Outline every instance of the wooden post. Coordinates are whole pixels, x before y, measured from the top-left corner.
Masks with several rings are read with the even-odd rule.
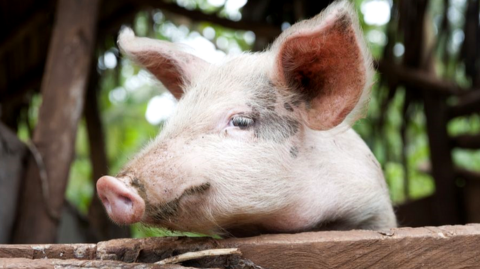
[[[59,216],[64,202],[64,196],[71,163],[74,155],[75,143],[78,122],[81,117],[92,54],[94,48],[99,0],[58,0],[55,24],[48,54],[47,62],[41,89],[43,101],[39,111],[38,123],[34,131],[33,142],[41,157],[45,168],[39,170],[37,162],[31,157],[28,162],[24,184],[20,198],[19,210],[14,237],[14,243],[51,243],[56,239]]]
[[[445,98],[428,93],[424,93],[424,102],[429,143],[432,174],[435,180],[435,193],[433,197],[431,208],[433,215],[435,225],[456,224],[463,222],[458,209],[460,205],[460,194],[458,189],[455,184],[455,174],[451,151],[450,139],[447,132],[448,115],[447,114],[447,104]]]
[[[102,203],[98,197],[95,186],[98,179],[102,176],[108,174],[108,162],[105,142],[98,101],[98,83],[99,77],[94,65],[91,70],[89,86],[87,90],[84,112],[89,144],[90,158],[92,169],[92,182],[95,191],[89,208],[88,217],[91,229],[96,238],[96,241],[107,240],[115,238],[130,237],[129,227],[119,226],[112,222],[107,215]]]

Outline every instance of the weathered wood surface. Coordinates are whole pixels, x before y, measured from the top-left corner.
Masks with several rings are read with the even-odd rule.
[[[187,269],[190,267],[185,267],[177,265],[161,265],[149,264],[127,263],[116,261],[106,261],[94,260],[90,261],[80,260],[63,260],[55,259],[33,260],[24,258],[20,258],[4,259],[0,258],[0,268],[10,268],[15,269],[19,268],[40,269],[52,268],[59,269],[66,268],[64,269],[85,268],[98,268],[113,269],[111,268],[120,269]]]
[[[150,264],[160,260],[186,252],[217,248],[228,248],[237,247],[242,252],[242,257],[221,256],[214,258],[203,258],[196,261],[184,262],[183,266],[230,268],[238,268],[247,261],[264,268],[426,268],[480,268],[480,223],[461,226],[451,226],[412,228],[400,228],[383,231],[348,231],[312,232],[296,234],[288,234],[266,235],[248,238],[236,238],[220,240],[209,238],[175,238],[118,239],[95,244],[53,245],[0,245],[0,265],[7,262],[11,265],[15,263],[5,258],[48,259],[81,259]],[[101,266],[101,262],[97,263],[90,261],[90,267]],[[84,256],[79,257],[79,249]]]
[[[47,62],[41,88],[42,98],[42,104],[39,110],[38,122],[34,131],[32,140],[40,155],[44,164],[44,169],[38,169],[39,165],[32,157],[28,161],[24,183],[20,196],[19,209],[19,215],[15,227],[13,242],[18,243],[47,243],[55,241],[59,217],[64,201],[64,196],[71,163],[73,158],[77,126],[81,116],[86,86],[88,82],[89,70],[94,48],[99,0],[59,0],[57,4],[57,15],[49,49]]]

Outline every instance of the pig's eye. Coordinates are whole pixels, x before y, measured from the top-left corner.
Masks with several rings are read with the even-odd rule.
[[[232,126],[238,127],[242,129],[247,128],[253,125],[254,124],[254,120],[250,118],[243,116],[235,116],[231,119],[230,124]]]

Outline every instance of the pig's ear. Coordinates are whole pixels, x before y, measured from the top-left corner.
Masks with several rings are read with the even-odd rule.
[[[328,130],[344,122],[352,124],[364,114],[369,98],[369,89],[372,83],[373,71],[371,58],[360,31],[357,17],[353,8],[347,1],[338,1],[331,5],[323,12],[312,19],[295,24],[284,32],[273,44],[272,51],[276,54],[273,78],[298,97],[300,102],[300,112],[308,127],[315,130]]]
[[[132,60],[149,71],[179,100],[183,93],[183,88],[186,84],[190,83],[195,73],[199,70],[203,70],[209,64],[205,61],[191,54],[180,50],[173,43],[148,38],[136,37],[130,28],[125,28],[119,33],[118,44],[123,53]]]

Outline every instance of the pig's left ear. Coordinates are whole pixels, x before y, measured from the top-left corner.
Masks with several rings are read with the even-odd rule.
[[[308,127],[315,130],[328,130],[344,122],[352,124],[359,118],[363,116],[369,97],[369,89],[372,83],[373,71],[371,58],[361,34],[355,12],[347,1],[338,1],[331,5],[323,12],[312,19],[295,24],[284,32],[275,42],[272,47],[272,51],[276,54],[273,76],[275,80],[295,94],[300,100],[300,112]]]
[[[118,44],[123,53],[126,54],[129,58],[149,71],[179,100],[183,94],[183,90],[184,86],[192,81],[194,74],[201,70],[203,70],[210,64],[205,61],[189,53],[182,51],[175,45],[169,42],[147,38],[140,37],[136,37],[130,28],[123,28],[119,35]]]

